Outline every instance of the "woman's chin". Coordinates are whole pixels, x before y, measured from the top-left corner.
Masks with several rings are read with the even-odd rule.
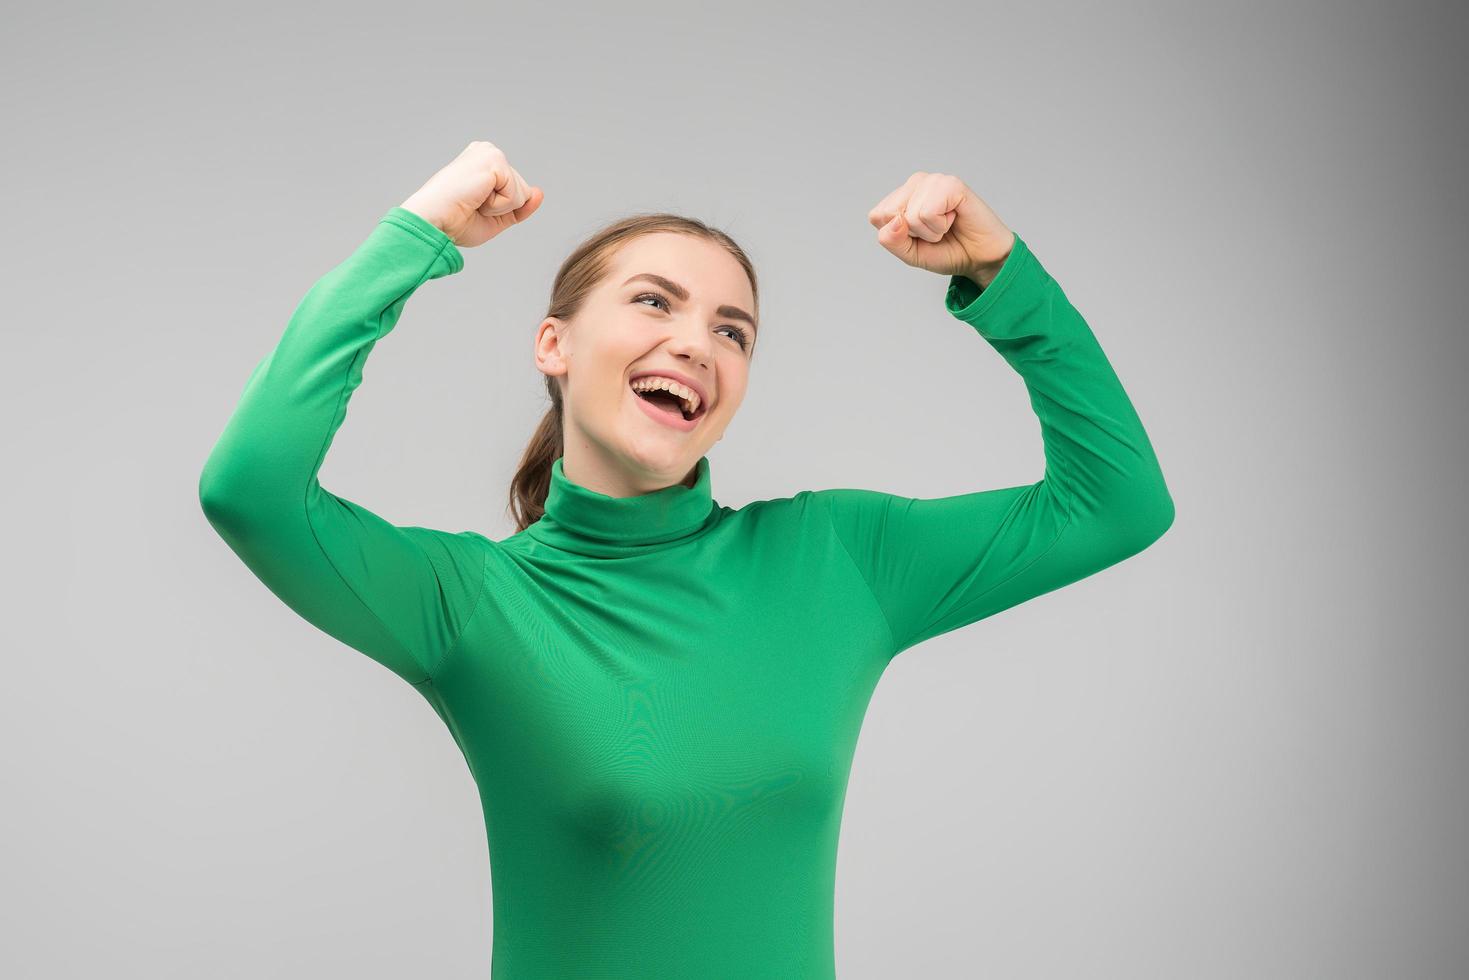
[[[672,430],[668,436],[658,431],[630,433],[622,440],[627,458],[634,468],[650,473],[673,474],[673,479],[680,479],[687,470],[695,464],[701,455],[696,444],[678,432]]]

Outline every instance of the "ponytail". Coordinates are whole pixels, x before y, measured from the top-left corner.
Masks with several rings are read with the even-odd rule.
[[[544,503],[548,495],[553,463],[563,454],[563,415],[560,388],[554,377],[545,376],[546,386],[552,405],[543,416],[525,450],[510,485],[509,506],[518,533],[541,518],[544,513]]]

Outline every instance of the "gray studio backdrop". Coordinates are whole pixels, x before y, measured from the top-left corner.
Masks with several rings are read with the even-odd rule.
[[[839,485],[934,497],[1039,479],[1040,429],[1018,376],[942,303],[945,279],[904,265],[877,245],[866,211],[916,169],[960,175],[1024,238],[1092,325],[1150,432],[1177,508],[1165,538],[1126,563],[928,643],[894,661],[871,701],[846,800],[837,895],[837,961],[842,978],[1461,978],[1469,961],[1465,625],[1465,213],[1461,75],[1462,23],[1447,4],[1017,5],[903,3],[837,10],[789,5],[171,5],[31,6],[11,13],[2,39],[7,296],[3,356],[5,573],[0,975],[18,978],[487,977],[492,899],[480,804],[462,756],[429,705],[393,674],[299,619],[253,578],[204,521],[196,479],[246,380],[310,285],[353,250],[381,217],[474,138],[494,141],[547,197],[532,221],[467,254],[465,271],[422,288],[373,357],[322,472],[323,484],[397,522],[506,536],[505,486],[545,401],[530,346],[557,264],[593,227],[634,210],[675,209],[723,227],[749,250],[762,276],[763,342],[741,414],[711,455],[716,500],[729,505]]]

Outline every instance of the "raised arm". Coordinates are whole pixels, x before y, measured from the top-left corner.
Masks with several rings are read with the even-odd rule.
[[[817,491],[840,538],[882,610],[892,633],[890,657],[927,639],[964,626],[1113,565],[1145,549],[1171,526],[1175,510],[1150,441],[1127,395],[1088,325],[1022,238],[1017,235],[997,274],[983,288],[969,275],[950,275],[944,301],[950,313],[971,325],[1022,377],[1040,425],[1045,454],[1045,476],[1036,483],[936,498],[910,498],[871,490],[847,488]],[[967,438],[976,450],[976,424]]]
[[[452,533],[414,526],[400,527],[320,486],[318,472],[375,343],[394,328],[409,297],[425,282],[460,271],[464,259],[448,235],[413,211],[394,206],[350,257],[317,281],[297,307],[274,350],[258,363],[199,478],[199,499],[209,523],[255,575],[283,601],[312,624],[416,684],[429,680],[470,617],[482,590],[487,539],[472,532]]]

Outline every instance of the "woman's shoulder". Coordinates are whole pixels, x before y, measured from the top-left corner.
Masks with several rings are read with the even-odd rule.
[[[840,488],[803,489],[786,496],[756,499],[738,508],[726,508],[725,519],[737,526],[743,525],[751,528],[776,527],[813,524],[826,525],[834,508],[848,508],[876,505],[887,496],[876,491],[844,487]]]

